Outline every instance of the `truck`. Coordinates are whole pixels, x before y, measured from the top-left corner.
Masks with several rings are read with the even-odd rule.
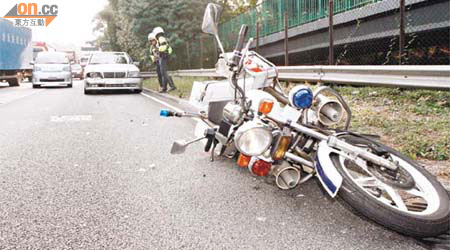
[[[19,86],[20,82],[26,77],[31,77],[32,73],[32,65],[29,63],[33,60],[32,37],[32,33],[31,29],[24,27],[15,27],[12,22],[6,19],[0,18],[0,82],[8,82],[10,86]]]
[[[32,42],[33,56],[33,61],[34,61],[36,57],[39,52],[49,51],[49,49],[46,43],[44,42],[38,41],[34,41]]]

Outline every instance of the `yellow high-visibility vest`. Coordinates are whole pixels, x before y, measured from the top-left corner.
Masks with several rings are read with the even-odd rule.
[[[159,47],[159,51],[162,53],[172,54],[172,49],[168,42],[166,38],[162,36],[161,35],[158,39]]]

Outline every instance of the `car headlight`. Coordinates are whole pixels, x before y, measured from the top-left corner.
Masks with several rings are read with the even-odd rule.
[[[298,85],[292,89],[289,93],[289,101],[291,105],[297,108],[302,109],[310,108],[312,104],[313,96],[313,94],[310,88],[304,85]]]
[[[35,72],[40,71],[43,69],[41,68],[36,66],[35,68],[34,66],[34,71],[37,71]]]
[[[92,78],[102,78],[102,77],[101,73],[97,72],[89,72],[91,73],[87,73],[87,77]]]
[[[236,133],[235,138],[235,145],[238,150],[243,154],[249,156],[257,156],[262,154],[269,148],[272,143],[273,138],[272,134],[268,128],[264,127],[264,125],[257,122],[252,121],[245,124],[240,127]]]
[[[128,77],[131,78],[136,78],[140,77],[139,72],[140,71],[132,71],[128,72]]]

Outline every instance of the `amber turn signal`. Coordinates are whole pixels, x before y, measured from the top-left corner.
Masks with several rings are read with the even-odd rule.
[[[251,158],[251,156],[247,156],[241,153],[239,156],[237,163],[238,166],[243,168],[248,166],[250,162]]]
[[[260,101],[259,110],[257,110],[261,113],[266,115],[272,111],[274,105],[274,101],[267,99]]]
[[[274,153],[272,157],[273,160],[278,161],[276,160],[281,160],[284,156],[288,148],[291,141],[291,137],[289,136],[284,136],[280,137],[280,142],[279,140],[278,146]]]

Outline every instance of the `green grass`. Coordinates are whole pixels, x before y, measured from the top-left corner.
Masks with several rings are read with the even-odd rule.
[[[396,88],[370,87],[355,87],[342,86],[334,88],[341,93],[349,104],[353,114],[351,126],[351,130],[366,133],[377,134],[381,136],[381,141],[414,159],[423,159],[445,161],[450,160],[450,91],[416,90],[403,90]],[[168,93],[181,98],[189,98],[193,81],[201,81],[210,80],[210,78],[192,77],[172,77],[178,90]],[[157,91],[159,87],[157,79],[144,80],[144,86]]]
[[[392,104],[392,108],[401,108],[409,112],[420,115],[435,114],[448,114],[450,106],[450,91],[417,90],[403,90],[396,88],[355,87],[339,87],[339,92],[347,96],[353,96],[352,93],[356,91],[359,92],[355,97],[364,99],[370,101],[386,101]]]
[[[196,81],[204,81],[209,80],[209,78],[201,77],[172,77],[175,85],[177,88],[177,90],[169,92],[169,94],[175,96],[179,98],[183,98],[187,99],[189,98],[193,82]],[[146,79],[144,82],[144,87],[157,91],[158,91],[160,87],[157,78],[149,78],[151,79]]]
[[[357,131],[382,135],[382,141],[404,153],[414,159],[423,159],[444,161],[450,159],[450,91],[416,90],[402,90],[394,88],[350,87],[338,87],[337,89],[349,103],[352,109],[353,113],[352,129]]]

